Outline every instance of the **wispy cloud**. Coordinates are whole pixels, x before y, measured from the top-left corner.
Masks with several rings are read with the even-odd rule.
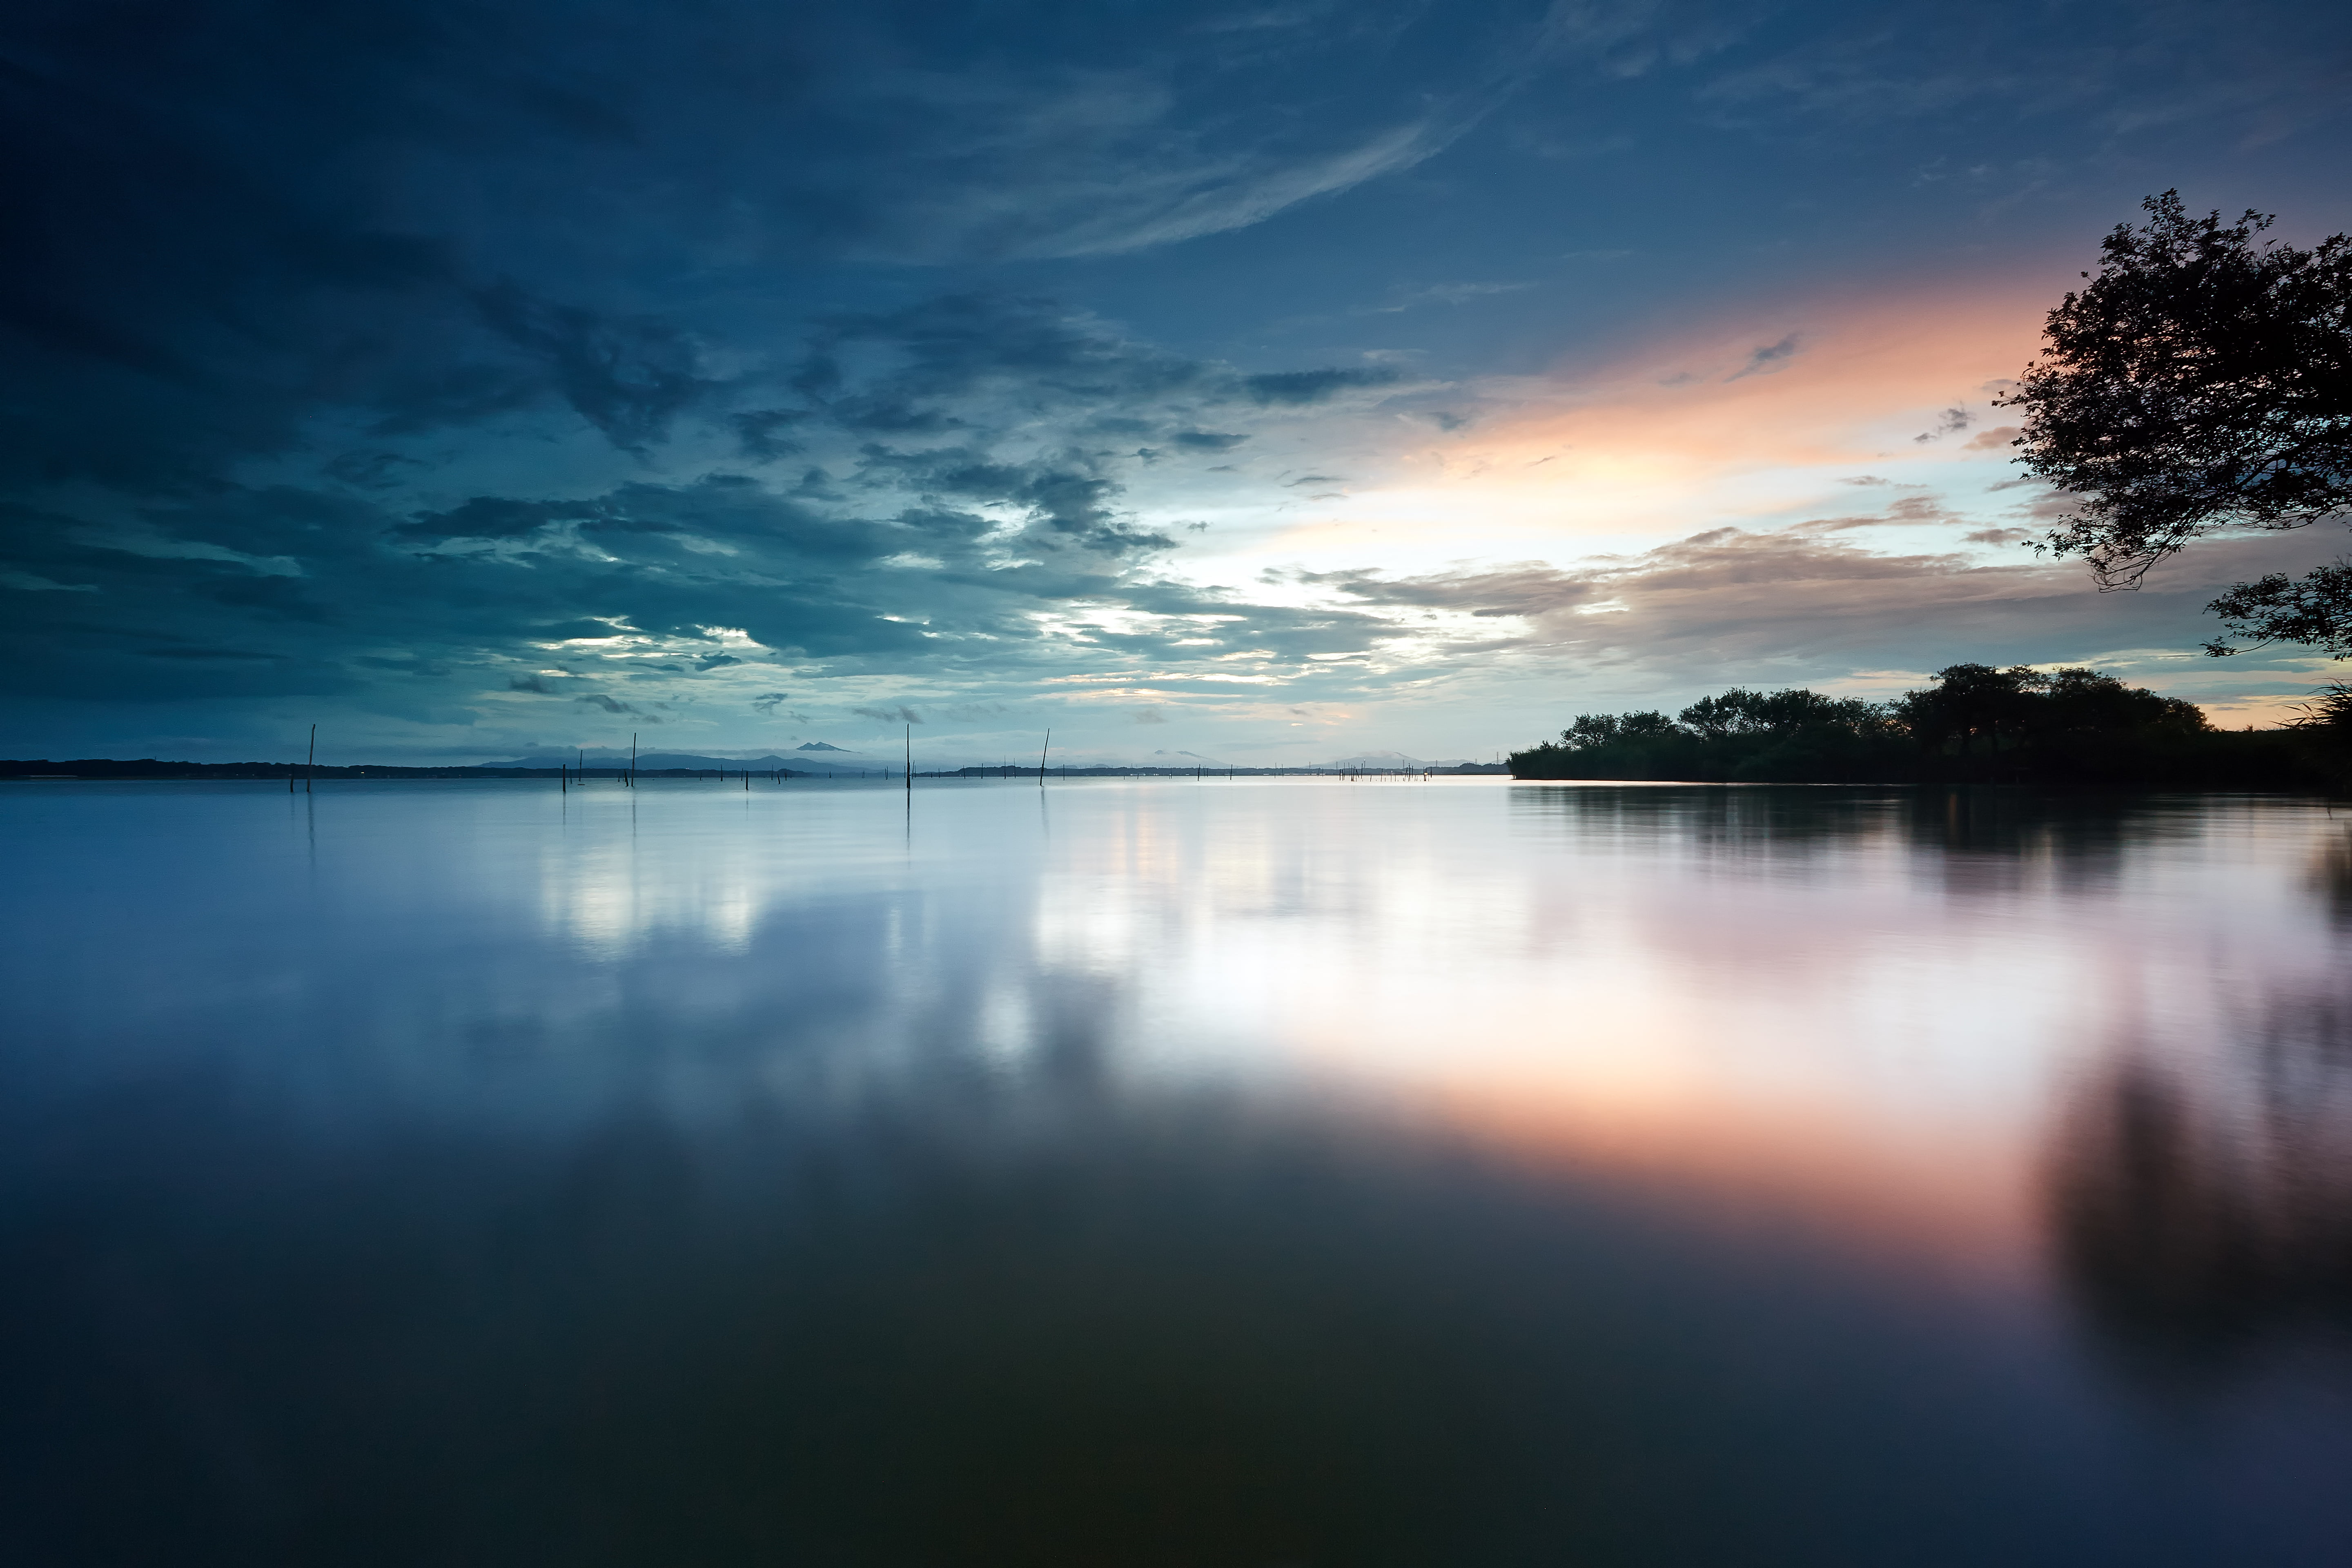
[[[1757,347],[1750,352],[1742,366],[1726,378],[1726,382],[1736,382],[1754,375],[1772,374],[1783,368],[1800,352],[1802,345],[1801,335],[1793,332],[1772,343]]]

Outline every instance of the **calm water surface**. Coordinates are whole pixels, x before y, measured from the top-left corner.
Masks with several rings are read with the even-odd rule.
[[[8,894],[0,1057],[0,1561],[43,1564],[1161,1566],[2352,1563],[2352,821],[2301,801],[1537,785],[1467,781],[920,784],[917,791],[819,784],[457,785],[10,784],[0,800]]]

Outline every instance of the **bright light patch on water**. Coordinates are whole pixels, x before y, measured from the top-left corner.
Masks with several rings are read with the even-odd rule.
[[[2352,1327],[2352,825],[2295,800],[2042,798],[2017,793],[1216,781],[877,784],[332,784],[303,797],[238,785],[24,784],[0,797],[15,911],[0,1000],[0,1258],[14,1281],[3,1542],[29,1562],[513,1561],[518,1541],[565,1563],[2334,1563],[2350,1538]]]

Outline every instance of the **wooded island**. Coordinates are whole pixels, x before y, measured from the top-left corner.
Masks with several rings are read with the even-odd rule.
[[[1578,715],[1558,739],[1510,754],[1511,773],[1521,779],[1637,780],[1749,783],[2011,783],[2108,787],[2292,790],[2332,789],[2352,779],[2352,689],[2331,688],[2294,724],[2268,730],[2215,728],[2198,707],[2080,667],[2053,672],[1960,663],[1938,671],[1932,685],[1887,702],[1833,697],[1799,688],[1768,692],[1738,689],[1695,702],[1672,717],[1660,711]]]

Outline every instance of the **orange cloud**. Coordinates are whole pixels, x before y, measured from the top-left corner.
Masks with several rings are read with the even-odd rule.
[[[1936,482],[1951,479],[1950,465],[1966,462],[1993,478],[2012,430],[2000,428],[1991,401],[2034,354],[2050,289],[2040,283],[1914,288],[1868,299],[1812,301],[1677,334],[1596,370],[1563,365],[1546,376],[1486,383],[1477,389],[1491,411],[1465,429],[1389,453],[1390,474],[1286,537],[1292,544],[1332,544],[1378,527],[1392,550],[1399,527],[1417,521],[1444,530],[1462,555],[1465,537],[1526,542],[1528,534],[1617,537],[1686,533],[1714,525],[1789,518],[1837,504],[1839,481]]]

